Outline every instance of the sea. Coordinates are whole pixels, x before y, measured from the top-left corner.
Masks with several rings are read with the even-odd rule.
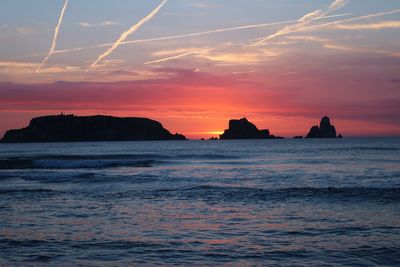
[[[0,144],[0,266],[323,266],[400,266],[400,138],[345,138],[341,139],[296,139],[274,140],[127,142],[9,144]]]

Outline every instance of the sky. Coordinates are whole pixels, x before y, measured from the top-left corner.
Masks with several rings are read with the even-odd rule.
[[[229,119],[246,117],[260,128],[270,130],[272,134],[288,137],[306,134],[311,126],[317,124],[322,116],[328,115],[340,133],[346,136],[400,136],[400,1],[386,0],[144,0],[1,0],[0,6],[0,136],[8,129],[27,126],[32,117],[59,113],[82,115],[100,114],[122,116],[148,117],[159,121],[172,132],[178,132],[194,139],[214,137],[227,128]]]

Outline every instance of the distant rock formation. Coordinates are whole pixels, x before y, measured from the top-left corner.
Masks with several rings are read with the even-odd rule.
[[[337,136],[335,127],[331,124],[329,117],[326,116],[322,118],[319,126],[316,125],[311,127],[310,131],[309,132],[306,137],[307,138],[342,138],[341,134]]]
[[[280,137],[276,137],[273,135],[271,135],[268,129],[263,130],[259,130],[253,123],[249,122],[246,118],[243,118],[239,120],[230,120],[229,123],[229,129],[225,130],[223,134],[219,136],[221,140],[238,139],[269,139],[282,138]]]
[[[144,118],[122,118],[107,116],[93,116],[81,117],[73,115],[58,115],[54,116],[45,116],[32,119],[28,127],[21,129],[7,131],[1,141],[5,143],[42,142],[70,142],[93,141],[139,141],[162,140],[186,140],[185,136],[178,134],[172,134],[162,126],[162,124],[156,121]]]

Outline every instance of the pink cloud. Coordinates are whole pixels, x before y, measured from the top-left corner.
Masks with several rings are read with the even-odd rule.
[[[219,131],[225,129],[228,119],[244,116],[248,116],[259,122],[260,127],[274,129],[275,133],[289,136],[293,134],[302,134],[323,115],[328,115],[341,122],[342,127],[349,133],[366,135],[374,133],[382,135],[387,134],[400,134],[400,97],[388,97],[391,95],[396,96],[395,85],[390,79],[383,98],[374,88],[377,83],[372,78],[364,77],[357,73],[349,73],[345,75],[340,71],[317,71],[311,74],[305,69],[303,73],[287,75],[267,71],[263,72],[235,75],[216,75],[204,72],[185,69],[162,68],[156,71],[163,73],[171,73],[171,79],[155,79],[140,81],[101,83],[75,82],[60,82],[49,84],[24,85],[9,83],[0,83],[0,117],[12,113],[14,124],[10,121],[2,125],[0,131],[4,132],[7,128],[18,127],[27,123],[27,118],[52,113],[69,112],[83,115],[98,113],[125,116],[143,116],[157,119],[165,123],[171,130],[191,134]],[[353,122],[362,123],[364,128],[345,126]],[[288,121],[297,118],[296,130]],[[374,128],[379,127],[382,131],[374,132]]]

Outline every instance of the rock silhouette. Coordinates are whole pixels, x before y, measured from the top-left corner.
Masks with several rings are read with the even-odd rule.
[[[316,125],[311,127],[310,131],[309,132],[306,137],[307,138],[338,138],[337,136],[335,127],[331,124],[329,117],[326,116],[322,118],[319,126]]]
[[[172,134],[162,126],[162,124],[156,121],[144,118],[121,118],[101,115],[81,117],[73,115],[58,115],[54,116],[44,116],[31,119],[29,126],[25,128],[16,130],[10,130],[6,132],[1,142],[10,143],[35,142],[69,142],[92,141],[139,141],[162,140],[186,140],[185,136],[178,134]]]
[[[222,135],[220,135],[220,139],[222,140],[237,139],[269,139],[282,138],[280,137],[276,137],[273,135],[271,135],[269,130],[267,129],[263,130],[259,130],[253,123],[249,122],[246,118],[243,118],[239,120],[230,120],[229,123],[229,129],[226,129]]]

